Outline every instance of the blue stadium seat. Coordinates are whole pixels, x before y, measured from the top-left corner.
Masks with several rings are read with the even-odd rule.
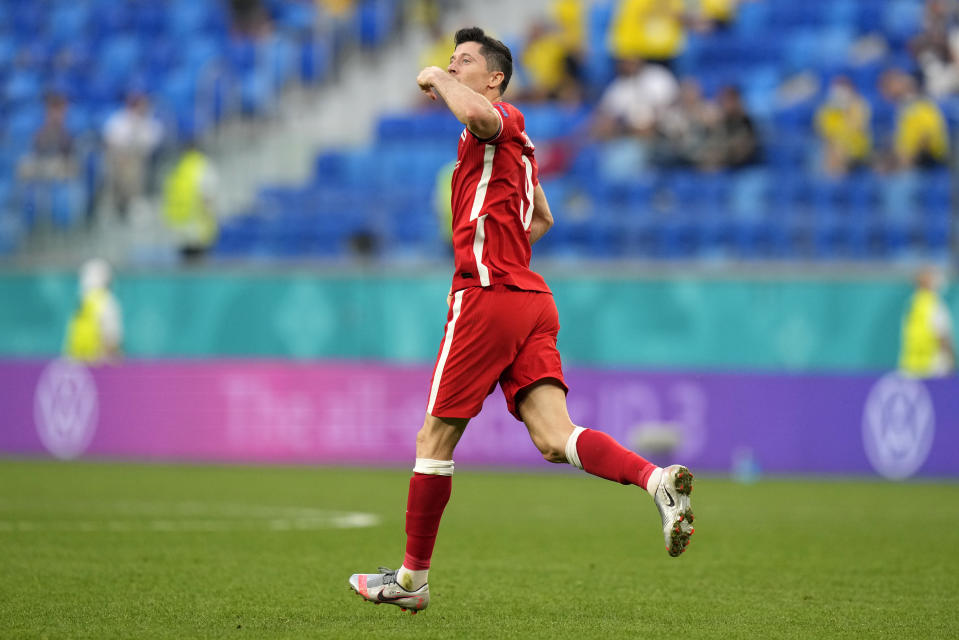
[[[40,76],[37,72],[27,69],[17,69],[11,73],[3,89],[3,100],[6,105],[21,104],[39,100],[41,96],[42,85]]]
[[[381,45],[390,33],[397,18],[397,10],[392,0],[362,0],[359,5],[359,40],[362,45],[371,47]]]
[[[912,0],[889,0],[880,4],[882,13],[882,30],[893,46],[896,49],[921,30],[923,3]]]
[[[57,4],[49,13],[47,36],[52,44],[70,44],[83,39],[90,19],[90,5],[80,2]]]
[[[880,183],[880,197],[879,202],[881,215],[884,220],[891,223],[903,224],[915,219],[919,210],[919,197],[922,175],[917,171],[909,171],[887,175]]]

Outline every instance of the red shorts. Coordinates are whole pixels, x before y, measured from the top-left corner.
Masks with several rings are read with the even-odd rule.
[[[495,285],[486,288],[472,287],[455,292],[448,316],[444,338],[434,369],[427,412],[434,416],[448,418],[472,418],[479,413],[486,397],[500,384],[510,413],[520,420],[516,405],[517,394],[537,381],[549,378],[554,379],[568,392],[563,377],[560,356],[556,344],[559,327],[558,315],[553,296],[549,293],[520,290],[503,285]]]

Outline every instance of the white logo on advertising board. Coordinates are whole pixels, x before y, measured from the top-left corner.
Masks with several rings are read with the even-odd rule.
[[[97,425],[98,413],[98,395],[93,377],[84,366],[67,360],[58,360],[49,364],[42,372],[36,388],[34,402],[34,417],[39,438],[50,453],[61,459],[75,458],[84,452],[92,440]]]
[[[894,372],[881,378],[871,389],[866,401],[863,418],[863,442],[868,459],[878,473],[890,479],[902,479],[913,475],[927,459],[933,443],[935,424],[935,415],[930,395],[921,381],[902,377]]]

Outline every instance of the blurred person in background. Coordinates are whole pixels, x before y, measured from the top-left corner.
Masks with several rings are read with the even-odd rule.
[[[456,161],[451,161],[441,166],[437,173],[433,191],[433,198],[434,208],[446,245],[447,249],[452,249],[452,223],[453,219],[452,206],[452,178],[456,165]]]
[[[196,261],[204,256],[216,240],[218,232],[216,201],[218,178],[215,167],[209,157],[202,152],[195,141],[191,141],[183,151],[166,180],[164,187],[164,220],[177,238],[181,257],[188,262]]]
[[[880,77],[880,88],[885,98],[896,105],[897,109],[892,146],[880,160],[878,169],[885,171],[906,170],[918,167],[930,167],[947,163],[949,156],[949,136],[946,122],[941,110],[936,103],[921,93],[915,78],[911,75],[898,69],[889,69]]]
[[[424,22],[428,37],[419,56],[419,67],[434,66],[442,66],[448,63],[449,52],[454,46],[454,33],[444,28],[442,18],[436,7],[431,2],[415,4],[411,10],[416,14],[415,8],[419,5],[425,5],[418,10]],[[418,106],[427,109],[440,109],[439,105],[420,93]]]
[[[916,279],[916,288],[912,296],[902,324],[899,366],[900,371],[909,376],[921,378],[943,377],[954,371],[956,365],[954,345],[952,335],[952,321],[948,308],[940,296],[940,292],[945,283],[941,273],[934,268],[928,267],[921,270]]]
[[[708,136],[710,125],[718,120],[714,114],[719,107],[704,99],[700,82],[694,78],[687,78],[680,83],[678,97],[671,108],[664,110],[658,124],[659,142],[657,146],[656,163],[660,165],[686,166],[698,164],[699,154]]]
[[[620,0],[610,25],[609,48],[613,57],[621,60],[639,58],[669,66],[683,51],[686,43],[685,12],[685,0]]]
[[[576,104],[583,100],[584,94],[581,62],[578,57],[578,53],[570,48],[563,34],[557,27],[546,21],[536,21],[531,26],[521,58],[529,83],[524,89],[522,99],[533,102],[548,101],[559,101]]]
[[[232,16],[232,23],[237,32],[251,38],[257,38],[269,30],[271,21],[268,13],[260,0],[230,0],[230,5]]]
[[[454,44],[453,33],[448,31],[443,28],[441,20],[437,19],[427,24],[427,28],[429,36],[429,42],[420,55],[420,62],[421,66],[437,66],[445,63],[448,58],[448,53]],[[429,101],[431,105],[434,102]]]
[[[593,116],[592,133],[598,140],[605,141],[600,170],[606,177],[615,180],[629,180],[649,164],[656,140],[658,119],[672,106],[679,94],[679,86],[671,71],[661,65],[648,63],[639,58],[619,60],[617,67],[617,76],[604,92]]]
[[[552,17],[555,22],[567,49],[577,55],[581,55],[585,46],[585,36],[586,24],[585,5],[583,0],[554,0],[550,8]]]
[[[108,118],[104,126],[103,135],[106,148],[106,175],[108,191],[115,209],[123,220],[127,217],[130,207],[144,197],[153,155],[161,144],[164,134],[163,126],[152,113],[147,95],[134,91],[128,98],[125,106]]]
[[[416,612],[426,608],[430,601],[428,575],[440,521],[451,494],[454,450],[468,424],[498,384],[502,388],[510,414],[524,423],[535,446],[550,463],[568,463],[598,477],[641,488],[650,494],[659,511],[668,554],[676,557],[684,551],[693,532],[689,497],[693,477],[683,465],[661,468],[625,448],[604,432],[575,426],[569,417],[560,355],[556,345],[559,324],[555,301],[543,278],[529,268],[532,247],[553,225],[550,207],[538,178],[534,144],[526,134],[524,116],[514,105],[500,101],[512,75],[513,59],[508,48],[476,27],[457,31],[456,47],[446,70],[431,66],[420,71],[416,82],[424,92],[441,99],[465,127],[460,135],[452,185],[454,267],[444,339],[437,358],[423,425],[416,437],[416,460],[409,486],[406,514],[406,554],[399,570],[380,568],[378,573],[351,575],[348,585],[367,601],[390,604]]]
[[[852,169],[863,166],[868,162],[872,145],[870,125],[871,110],[865,99],[858,92],[848,77],[838,76],[833,80],[826,100],[818,109],[815,115],[815,127],[823,146],[822,167],[827,174],[835,176],[845,175]]]
[[[78,165],[73,134],[66,128],[67,99],[62,95],[53,93],[46,97],[44,122],[34,136],[31,150],[20,163],[19,175],[26,192],[26,203],[41,215],[51,217],[61,224],[69,224],[80,207],[80,195],[81,185],[78,179]]]
[[[717,120],[709,125],[708,131],[702,148],[697,155],[697,164],[702,170],[713,171],[728,168],[735,169],[753,164],[759,160],[760,146],[757,128],[744,106],[739,89],[733,86],[725,86],[720,91],[717,101],[719,109],[716,114]]]
[[[959,0],[926,0],[922,31],[910,40],[908,44],[909,50],[922,71],[924,87],[930,96],[937,99],[959,92]]]
[[[122,357],[123,329],[121,307],[111,290],[112,278],[112,270],[108,262],[98,257],[84,262],[79,273],[79,304],[68,324],[64,345],[64,356],[74,360],[92,364],[115,361]]]

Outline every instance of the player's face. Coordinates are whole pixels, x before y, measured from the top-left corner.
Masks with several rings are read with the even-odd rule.
[[[474,42],[464,42],[457,46],[451,58],[447,71],[461,83],[479,93],[484,93],[491,82],[491,73],[487,66],[486,59],[480,54],[481,44]]]

